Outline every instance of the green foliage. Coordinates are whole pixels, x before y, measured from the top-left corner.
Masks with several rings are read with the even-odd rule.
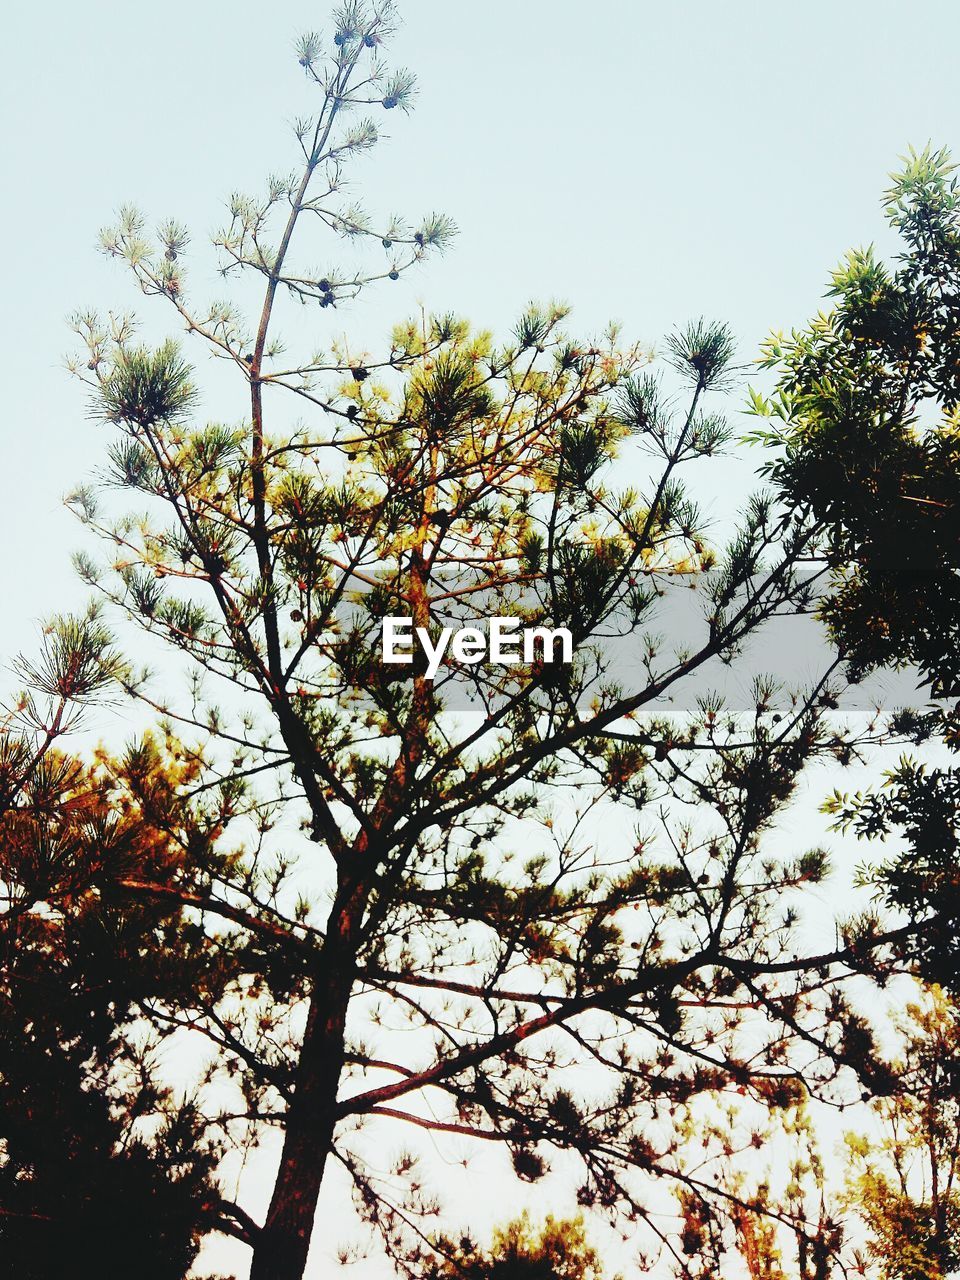
[[[525,1214],[519,1218],[496,1230],[488,1250],[481,1249],[467,1238],[456,1244],[445,1240],[440,1244],[446,1260],[430,1267],[426,1274],[429,1280],[499,1280],[603,1280],[605,1273],[598,1253],[588,1242],[582,1219],[558,1220],[549,1215],[538,1229]]]
[[[702,318],[674,332],[668,340],[668,360],[677,371],[689,378],[695,386],[703,390],[717,390],[729,384],[734,346],[733,336],[728,326],[714,322],[707,322]]]
[[[956,1010],[935,987],[920,1004],[909,1005],[899,1023],[904,1042],[903,1058],[894,1065],[899,1081],[895,1096],[873,1103],[882,1127],[879,1142],[869,1136],[847,1135],[849,1175],[845,1204],[864,1221],[868,1232],[867,1256],[871,1272],[883,1280],[946,1280],[960,1269],[960,1190],[956,1184],[960,1169],[960,1109],[957,1086],[960,1075],[960,1033]]]
[[[155,351],[140,347],[117,346],[111,369],[99,381],[99,407],[106,421],[144,426],[175,422],[188,414],[196,398],[189,368],[183,359],[176,344],[168,341]]]
[[[833,306],[803,330],[769,340],[764,364],[778,373],[777,390],[770,399],[753,393],[752,411],[766,423],[755,437],[777,450],[768,472],[783,499],[816,531],[816,544],[832,577],[819,607],[854,678],[885,664],[915,667],[933,695],[947,701],[960,694],[960,336],[960,191],[948,153],[929,148],[909,155],[884,199],[885,215],[904,243],[892,267],[879,261],[872,247],[851,252],[831,278]],[[957,772],[953,769],[928,771],[905,759],[878,793],[834,798],[828,808],[861,837],[875,839],[903,833],[907,849],[862,872],[882,900],[915,926],[899,950],[928,980],[956,987],[958,976],[956,891],[960,878],[956,853]],[[904,710],[895,720],[915,743],[937,736],[952,750],[957,747],[956,715],[943,700],[923,715]]]
[[[905,846],[882,862],[862,868],[862,881],[873,886],[891,908],[924,926],[904,942],[902,949],[926,980],[955,990],[960,982],[960,870],[957,853],[960,824],[960,771],[927,767],[905,756],[896,769],[887,772],[883,788],[854,796],[835,794],[825,805],[839,829],[852,829],[861,839],[876,840],[895,835],[904,839]]]
[[[112,644],[112,637],[96,609],[92,609],[84,616],[56,616],[44,628],[37,659],[21,659],[17,665],[18,673],[35,692],[57,701],[63,706],[65,714],[76,715],[77,708],[83,703],[102,696],[123,677],[126,667],[124,661]]]
[[[833,308],[787,339],[778,334],[768,342],[763,365],[778,372],[777,390],[769,400],[755,394],[752,409],[768,424],[755,437],[778,450],[768,473],[790,507],[823,525],[822,546],[834,580],[821,610],[855,675],[887,663],[916,664],[937,694],[957,688],[960,629],[960,583],[957,554],[960,543],[960,287],[960,193],[947,152],[928,149],[910,155],[884,198],[886,216],[905,243],[893,270],[878,262],[872,249],[853,251],[832,276]]]

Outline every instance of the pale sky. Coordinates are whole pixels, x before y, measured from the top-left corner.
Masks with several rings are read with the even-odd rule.
[[[768,328],[800,323],[817,308],[828,270],[847,247],[885,234],[877,203],[888,173],[909,144],[960,144],[960,96],[955,88],[960,9],[952,0],[814,0],[792,5],[740,0],[653,3],[646,0],[486,0],[401,0],[406,23],[394,44],[395,58],[419,74],[420,98],[413,116],[380,114],[393,137],[362,165],[363,190],[375,210],[445,211],[459,222],[461,235],[449,254],[373,298],[370,331],[384,333],[420,299],[434,310],[453,309],[502,332],[529,299],[560,296],[575,305],[574,322],[594,331],[611,315],[624,321],[625,337],[653,341],[676,324],[701,313],[731,322],[747,360]],[[287,123],[314,101],[291,52],[296,34],[327,19],[326,0],[138,2],[54,0],[7,13],[2,53],[4,306],[2,387],[7,461],[0,474],[0,528],[7,546],[0,654],[30,641],[33,620],[78,594],[67,560],[81,533],[58,502],[102,454],[103,433],[85,417],[83,397],[58,364],[70,341],[63,318],[77,306],[127,308],[139,302],[120,269],[97,254],[95,234],[122,201],[134,201],[154,220],[174,213],[193,228],[196,242],[221,222],[224,197],[296,162]]]
[[[380,119],[392,136],[358,171],[358,187],[374,210],[448,213],[462,229],[450,252],[377,295],[358,319],[365,334],[386,333],[422,299],[429,310],[454,310],[503,334],[528,300],[559,296],[575,305],[572,327],[596,331],[610,316],[623,321],[625,338],[654,342],[675,325],[702,314],[730,322],[748,361],[769,328],[797,326],[818,309],[829,270],[847,247],[873,240],[889,245],[878,203],[888,175],[910,143],[960,147],[960,94],[957,89],[960,8],[954,0],[813,0],[791,5],[766,1],[530,0],[400,0],[406,24],[393,44],[392,60],[416,70],[421,88],[415,114]],[[0,532],[4,541],[0,658],[32,643],[37,618],[84,598],[68,562],[83,533],[60,505],[61,496],[101,460],[107,437],[86,415],[82,390],[61,368],[70,341],[64,317],[78,306],[149,311],[118,267],[97,253],[96,233],[123,201],[136,202],[152,222],[173,214],[193,228],[195,248],[222,219],[225,196],[296,164],[288,122],[315,102],[291,51],[298,32],[327,23],[327,3],[173,0],[153,5],[117,0],[52,0],[7,14],[2,51],[3,432],[5,464],[0,472]],[[222,419],[243,413],[240,400],[207,408]],[[322,342],[328,315],[311,317]],[[349,313],[336,312],[335,329],[349,327]]]

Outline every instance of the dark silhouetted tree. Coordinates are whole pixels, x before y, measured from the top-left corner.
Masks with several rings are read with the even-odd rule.
[[[85,705],[124,675],[102,624],[93,616],[57,619],[45,630],[39,662],[20,665],[28,687],[3,720],[0,747],[0,1268],[16,1280],[47,1280],[66,1275],[125,1274],[136,1259],[136,1271],[152,1280],[177,1280],[191,1267],[203,1236],[222,1221],[224,1209],[213,1179],[217,1151],[207,1138],[208,1124],[189,1100],[178,1099],[160,1078],[143,1026],[135,1033],[139,1002],[161,991],[189,1003],[190,984],[214,976],[186,923],[180,898],[141,900],[117,890],[121,879],[167,883],[184,851],[172,832],[185,826],[172,820],[188,770],[176,770],[147,742],[116,768],[83,766],[63,751],[62,740],[75,727]]]
[[[768,399],[755,394],[753,409],[766,420],[758,437],[778,452],[768,471],[784,500],[821,531],[812,550],[821,555],[833,574],[821,608],[854,677],[885,664],[913,666],[935,700],[920,714],[902,711],[898,724],[917,742],[935,740],[952,751],[957,749],[960,639],[960,197],[949,154],[929,148],[908,157],[884,199],[885,213],[905,245],[892,268],[880,262],[872,249],[852,252],[832,277],[833,306],[804,329],[771,339],[764,362],[778,374],[777,391]],[[878,791],[852,797],[839,793],[828,804],[840,824],[869,839],[904,836],[907,849],[863,871],[890,908],[923,929],[912,931],[902,950],[928,980],[956,988],[958,979],[957,819],[960,778],[955,767],[931,767],[905,757]]]

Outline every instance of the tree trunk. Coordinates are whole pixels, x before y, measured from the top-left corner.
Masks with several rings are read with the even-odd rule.
[[[282,1156],[266,1220],[255,1245],[250,1280],[301,1280],[306,1264],[319,1195],[336,1122],[337,1092],[343,1065],[345,1016],[351,987],[350,980],[341,978],[337,983],[322,984],[312,997],[300,1058],[294,1096],[287,1113]]]

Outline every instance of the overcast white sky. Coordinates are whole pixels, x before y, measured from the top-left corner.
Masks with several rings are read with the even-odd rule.
[[[768,329],[799,324],[818,308],[829,269],[848,246],[886,237],[878,203],[889,173],[909,144],[960,145],[960,97],[955,86],[960,10],[954,0],[812,0],[790,5],[751,0],[591,0],[400,0],[405,22],[392,56],[417,71],[421,91],[415,114],[382,118],[392,136],[358,174],[373,208],[410,214],[439,209],[457,220],[462,234],[447,256],[378,295],[361,317],[364,334],[385,333],[421,299],[430,310],[454,310],[502,333],[529,299],[559,296],[575,304],[574,324],[595,331],[611,316],[624,321],[625,337],[653,342],[676,324],[701,313],[731,322],[747,361]],[[106,440],[59,361],[70,342],[64,319],[73,308],[140,305],[121,271],[96,253],[96,232],[124,200],[138,203],[152,220],[173,214],[193,227],[197,243],[220,222],[227,192],[258,187],[266,173],[294,165],[297,153],[286,122],[311,109],[311,95],[291,50],[298,31],[326,24],[327,4],[292,0],[165,0],[161,5],[112,0],[52,0],[7,14],[2,51],[2,403],[0,659],[31,643],[38,617],[83,598],[68,562],[82,535],[59,499],[98,462]],[[317,323],[320,341],[328,318],[340,331],[349,319],[327,311]],[[243,412],[239,402],[210,409],[220,418]]]

